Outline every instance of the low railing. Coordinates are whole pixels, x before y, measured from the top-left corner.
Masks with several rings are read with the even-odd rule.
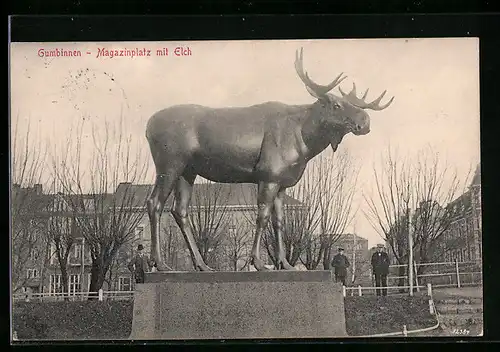
[[[114,300],[128,300],[133,299],[134,291],[105,291],[101,289],[96,292],[70,292],[69,294],[64,292],[52,293],[19,293],[13,294],[13,301],[16,302],[23,301],[27,302],[34,301],[81,301],[93,298],[99,301]]]
[[[374,295],[377,291],[382,292],[382,290],[386,290],[388,294],[395,295],[389,291],[394,290],[398,291],[397,295],[406,294],[410,290],[410,286],[387,286],[383,287],[369,286],[363,286],[359,285],[355,287],[349,287],[343,286],[343,294],[345,298],[348,295],[352,296],[356,295],[357,296],[363,296],[363,291],[368,291],[370,295]],[[424,289],[428,286],[413,286],[414,289]],[[401,290],[405,290],[405,292],[400,292]],[[349,291],[352,294],[348,294]]]
[[[435,287],[456,287],[480,285],[482,284],[482,261],[465,261],[461,262],[457,261],[451,262],[425,263],[415,263],[412,267],[414,274],[415,286],[419,286],[421,284],[431,283]],[[387,279],[391,281],[402,279],[408,284],[408,264],[402,264],[398,265],[391,265],[390,269],[405,267],[405,276],[388,275]],[[418,274],[419,267],[426,267],[426,273]]]

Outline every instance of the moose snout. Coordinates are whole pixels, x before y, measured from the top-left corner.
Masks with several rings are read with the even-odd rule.
[[[355,124],[354,128],[353,129],[353,133],[356,135],[364,135],[369,133],[370,132],[370,128],[369,124],[363,125],[359,124]]]
[[[358,122],[353,124],[352,130],[353,134],[358,135],[365,135],[369,133],[370,131],[370,125],[369,121],[364,121],[366,122]]]
[[[358,135],[364,135],[369,133],[370,131],[370,121],[369,117],[367,113],[363,111],[359,112],[352,121],[352,125],[351,126],[353,134]]]

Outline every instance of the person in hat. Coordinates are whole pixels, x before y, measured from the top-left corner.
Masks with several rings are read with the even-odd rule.
[[[389,270],[390,261],[388,255],[384,250],[384,244],[378,244],[376,252],[374,252],[371,259],[372,271],[375,277],[375,281],[376,287],[383,287],[387,287],[387,277]],[[376,289],[377,296],[381,295],[386,296],[387,294],[387,288],[383,288],[381,289]]]
[[[143,250],[144,248],[142,244],[138,244],[137,253],[128,265],[128,269],[132,272],[135,277],[135,283],[144,283],[145,273],[150,271],[155,264],[155,263],[144,254]]]
[[[334,268],[335,272],[335,278],[336,282],[342,282],[343,285],[346,286],[346,283],[347,269],[350,265],[348,258],[344,254],[344,248],[340,247],[339,246],[338,251],[338,252],[334,257],[330,265]]]

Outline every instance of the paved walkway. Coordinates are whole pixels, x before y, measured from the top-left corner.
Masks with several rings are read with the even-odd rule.
[[[483,298],[483,290],[482,286],[470,286],[468,287],[463,287],[459,288],[455,287],[451,288],[432,288],[433,294],[433,298],[441,299],[442,298],[464,297],[471,298]]]

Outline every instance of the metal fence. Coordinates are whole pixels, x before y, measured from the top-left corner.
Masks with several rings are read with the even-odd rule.
[[[19,293],[13,294],[13,302],[26,301],[24,302],[41,301],[47,302],[54,301],[82,301],[94,298],[99,301],[114,300],[129,300],[133,299],[134,291],[105,291],[101,289],[97,292],[74,292],[66,293],[62,292],[56,293]]]
[[[418,286],[431,283],[433,287],[458,287],[482,284],[482,261],[454,261],[452,262],[424,263],[413,263],[412,268],[414,272],[414,285]],[[409,267],[406,263],[401,265],[391,265],[388,280],[389,284],[397,284],[401,278],[406,285],[409,285],[408,276]],[[400,268],[404,269],[404,276],[397,275]]]
[[[423,263],[420,264],[416,263],[412,266],[413,273],[413,292],[420,292],[430,285],[435,288],[444,287],[457,287],[482,285],[482,263],[479,261],[469,261],[461,262],[455,261],[453,262]],[[387,277],[387,287],[375,287],[374,276],[371,274],[371,285],[369,284],[370,279],[364,280],[360,284],[346,287],[344,296],[348,296],[375,295],[377,289],[386,289],[388,294],[394,295],[399,294],[408,294],[410,291],[410,285],[408,277],[408,264],[391,265],[389,269],[389,274]],[[404,275],[398,275],[401,270]]]

